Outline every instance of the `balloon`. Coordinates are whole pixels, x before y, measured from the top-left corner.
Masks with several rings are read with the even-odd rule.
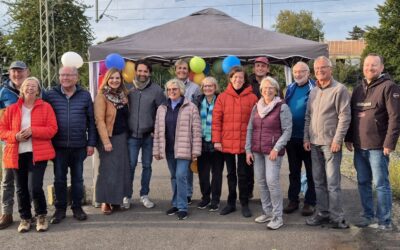
[[[193,81],[193,80],[195,73],[191,71],[189,73],[189,80],[192,81]]]
[[[205,75],[208,75],[210,71],[211,67],[210,68],[210,64],[206,63],[206,66],[203,72]]]
[[[83,64],[83,60],[81,56],[75,52],[70,51],[65,53],[64,53],[61,58],[62,65],[66,67],[71,67],[80,68]]]
[[[202,81],[205,77],[204,73],[199,73],[195,74],[193,78],[193,82],[198,83],[196,84],[201,84]]]
[[[100,61],[99,64],[100,64],[99,67],[99,71],[100,75],[105,75],[106,71],[107,73],[107,68],[105,64],[105,61]]]
[[[124,69],[125,65],[125,62],[121,55],[120,55],[116,53],[108,54],[105,60],[105,64],[107,68],[108,69],[112,68],[116,68],[119,70],[120,70]]]
[[[99,75],[97,85],[99,89],[103,81],[104,77],[104,75]]]
[[[127,61],[125,64],[125,66],[122,72],[122,75],[126,83],[132,83],[135,76],[135,64],[131,61]]]
[[[241,65],[240,60],[238,57],[231,55],[230,55],[224,59],[222,63],[222,68],[225,74],[228,74],[232,67],[236,66],[240,66]]]
[[[213,64],[213,68],[212,68],[214,73],[218,74],[222,73],[222,59],[220,59],[216,60]]]
[[[206,66],[206,64],[203,58],[196,56],[195,56],[190,60],[189,64],[191,71],[193,71],[195,73],[202,73]]]

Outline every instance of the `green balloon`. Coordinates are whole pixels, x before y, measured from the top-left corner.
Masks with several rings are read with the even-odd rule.
[[[216,60],[213,64],[213,68],[212,68],[214,73],[218,74],[222,73],[222,59],[220,59]]]
[[[190,61],[189,65],[191,70],[192,71],[196,73],[202,73],[206,66],[206,63],[204,59],[200,57],[196,56],[194,56]]]

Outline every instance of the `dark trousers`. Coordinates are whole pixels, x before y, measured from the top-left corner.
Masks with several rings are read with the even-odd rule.
[[[296,139],[298,140],[292,138],[286,145],[286,150],[288,155],[289,171],[290,169],[289,179],[290,183],[289,184],[288,197],[290,201],[299,203],[299,195],[301,188],[301,172],[302,162],[304,162],[305,167],[306,171],[307,181],[308,187],[306,192],[305,197],[304,203],[315,206],[316,202],[316,198],[315,187],[313,179],[312,171],[311,152],[305,151],[303,147],[303,139]]]
[[[222,184],[222,175],[224,164],[224,158],[222,153],[218,151],[212,152],[202,152],[202,155],[198,159],[198,172],[200,188],[202,195],[202,200],[209,201],[215,205],[219,204],[220,200]],[[211,185],[210,182],[210,171],[212,174]],[[211,194],[211,200],[209,199]]]
[[[56,148],[56,156],[54,160],[54,173],[55,177],[54,181],[55,195],[55,205],[56,209],[60,209],[65,210],[67,207],[67,181],[68,167],[70,168],[71,174],[71,199],[72,201],[71,208],[81,207],[82,203],[83,195],[83,162],[87,155],[86,146],[81,148]]]
[[[35,216],[40,215],[47,215],[47,207],[45,195],[42,187],[43,185],[43,179],[47,164],[47,161],[42,161],[33,163],[33,157],[32,152],[25,153],[19,154],[18,169],[15,169],[14,172],[16,183],[17,192],[18,208],[21,219],[27,220],[32,218],[31,207],[31,200],[33,201],[35,212]]]
[[[247,205],[249,198],[249,180],[251,176],[250,166],[246,164],[246,157],[245,153],[239,154],[234,154],[224,153],[224,158],[226,163],[227,169],[228,190],[229,190],[227,205],[235,206],[237,196],[236,189],[237,183],[239,188],[239,198],[241,205]],[[237,162],[236,161],[236,156],[238,157]]]

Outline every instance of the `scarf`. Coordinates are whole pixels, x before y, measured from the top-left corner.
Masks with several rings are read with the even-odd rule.
[[[141,82],[136,79],[138,78],[135,78],[133,82],[133,84],[135,87],[136,88],[140,90],[144,89],[149,83],[150,82],[150,78],[148,78],[145,82]]]
[[[210,142],[211,140],[211,132],[212,116],[212,112],[214,107],[216,96],[214,95],[210,103],[209,104],[206,97],[204,97],[202,102],[201,103],[200,116],[201,116],[202,136],[206,142]]]
[[[116,107],[114,108],[119,109],[123,107],[126,103],[126,96],[124,92],[122,91],[116,91],[111,88],[107,85],[103,88],[103,93],[107,100],[111,102]]]
[[[262,120],[269,112],[271,112],[274,107],[275,107],[277,103],[281,102],[281,98],[277,96],[268,104],[265,103],[264,98],[261,98],[257,103],[257,109],[258,113]]]

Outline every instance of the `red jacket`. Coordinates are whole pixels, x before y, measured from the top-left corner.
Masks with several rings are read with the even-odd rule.
[[[31,114],[32,143],[33,157],[33,162],[43,161],[55,158],[55,152],[52,144],[51,139],[56,133],[58,129],[55,114],[51,106],[47,103],[40,99],[37,99],[34,104]],[[20,98],[16,103],[8,107],[0,120],[0,139],[6,142],[6,145],[3,154],[3,167],[18,169],[18,151],[19,143],[16,139],[16,134],[21,130],[22,108],[23,100]]]
[[[253,93],[251,85],[247,87],[238,95],[236,92],[230,83],[226,90],[217,97],[213,112],[212,125],[212,143],[222,143],[222,150],[224,153],[239,154],[245,152],[245,147],[247,127],[253,106],[257,103],[257,97]]]

